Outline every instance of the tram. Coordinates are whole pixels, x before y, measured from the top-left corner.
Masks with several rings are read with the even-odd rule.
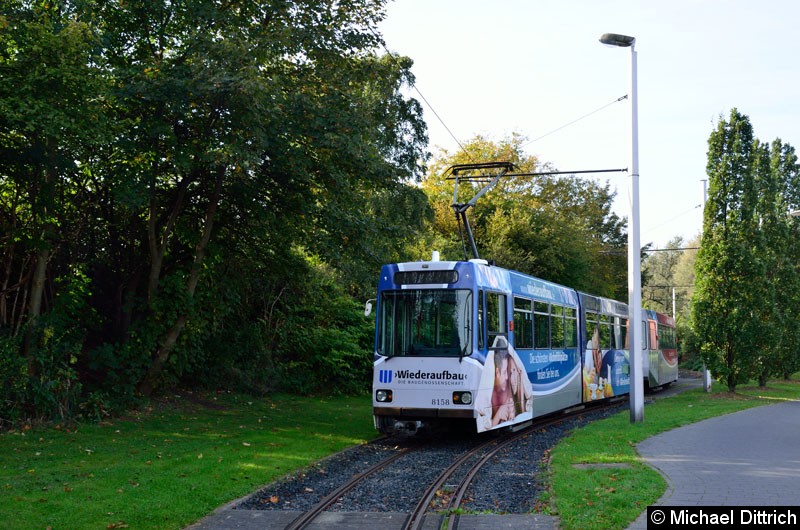
[[[678,380],[678,357],[675,321],[673,317],[650,310],[645,310],[647,325],[647,332],[645,336],[646,344],[643,342],[644,362],[644,371],[646,383],[649,389],[667,386]]]
[[[375,336],[373,390],[373,412],[376,429],[386,433],[401,429],[415,430],[423,426],[458,423],[478,432],[516,426],[537,417],[586,403],[626,395],[630,390],[630,365],[627,339],[628,309],[625,303],[576,291],[570,288],[490,264],[486,260],[441,261],[434,251],[431,260],[384,265],[381,270],[375,308]],[[643,314],[643,349],[649,362],[645,371],[649,386],[663,385],[677,379],[677,356],[674,347],[674,321],[668,316],[645,310]]]

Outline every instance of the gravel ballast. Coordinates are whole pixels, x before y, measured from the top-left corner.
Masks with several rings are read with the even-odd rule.
[[[306,511],[348,479],[406,447],[412,448],[406,455],[370,477],[335,503],[329,510],[347,512],[410,512],[425,490],[446,466],[471,448],[499,434],[468,435],[451,433],[437,436],[427,435],[395,436],[345,450],[259,490],[235,507],[242,510],[275,510]],[[539,430],[515,442],[487,462],[475,479],[462,506],[465,510],[513,514],[529,513],[534,507],[543,487],[542,462],[548,450],[572,430],[589,422],[618,412],[628,405],[623,402],[614,407],[599,409]],[[460,481],[461,475],[452,478],[453,486]]]

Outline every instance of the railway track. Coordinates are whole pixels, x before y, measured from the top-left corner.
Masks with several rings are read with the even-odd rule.
[[[403,457],[406,453],[412,449],[406,448],[391,456],[384,459],[352,477],[338,488],[326,496],[314,506],[299,516],[287,526],[285,530],[301,530],[307,527],[314,519],[337,501],[342,496],[356,487],[367,478]]]
[[[456,458],[448,465],[432,480],[419,498],[402,526],[403,530],[421,530],[425,518],[435,501],[440,501],[435,508],[437,515],[445,514],[447,530],[453,530],[459,516],[454,511],[461,507],[475,478],[487,462],[514,443],[540,430],[588,413],[597,411],[603,407],[593,406],[574,410],[570,412],[538,419],[516,432],[510,432],[475,445]],[[318,517],[345,495],[358,487],[368,479],[413,452],[426,450],[424,445],[413,445],[383,459],[353,476],[287,525],[285,530],[304,530]],[[458,479],[458,483],[452,490],[448,485]]]

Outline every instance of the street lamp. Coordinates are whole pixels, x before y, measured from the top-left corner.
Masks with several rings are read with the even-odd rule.
[[[800,217],[800,209],[796,210],[794,210],[789,212],[789,215],[793,217]]]
[[[601,43],[618,47],[629,47],[631,51],[630,99],[631,117],[631,154],[629,191],[630,213],[630,225],[628,233],[628,262],[629,320],[628,329],[630,360],[630,421],[634,423],[644,421],[644,401],[642,343],[641,294],[640,253],[639,173],[638,160],[638,120],[637,97],[637,55],[635,49],[635,38],[625,35],[606,33],[599,38]]]

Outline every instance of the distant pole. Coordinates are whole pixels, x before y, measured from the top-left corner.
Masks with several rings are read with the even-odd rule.
[[[704,391],[710,393],[712,389],[712,381],[711,374],[704,361],[702,369],[703,370],[702,374],[703,384]],[[703,212],[705,209],[707,198],[707,188],[708,180],[703,178]]]
[[[630,180],[629,184],[630,224],[628,235],[628,281],[629,301],[628,305],[629,319],[628,327],[630,368],[630,423],[644,422],[644,395],[643,364],[641,343],[642,331],[640,252],[639,172],[638,147],[637,54],[635,48],[635,38],[625,35],[605,33],[600,39],[600,43],[620,47],[629,47],[631,51],[630,62],[630,73],[631,146]]]
[[[676,288],[672,287],[672,315],[673,319],[676,319]]]

